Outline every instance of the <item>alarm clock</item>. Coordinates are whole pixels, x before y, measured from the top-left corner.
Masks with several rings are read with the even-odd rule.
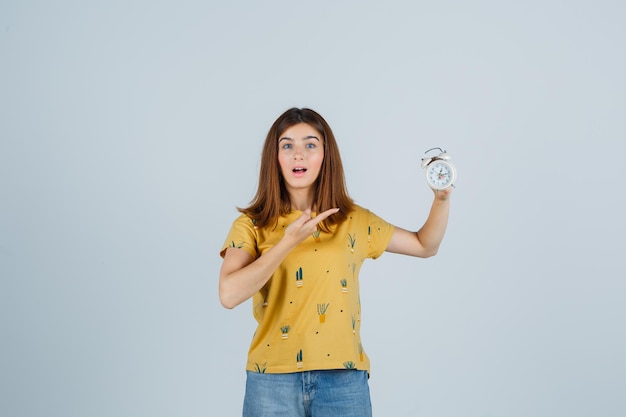
[[[441,153],[434,157],[428,157],[422,158],[421,167],[426,170],[426,177],[427,183],[433,190],[442,190],[454,185],[456,178],[456,170],[454,166],[450,161],[451,157],[442,148],[432,148],[424,153],[427,154],[432,151],[438,149]]]

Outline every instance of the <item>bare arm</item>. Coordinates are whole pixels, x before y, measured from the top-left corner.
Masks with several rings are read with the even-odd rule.
[[[286,228],[283,236],[280,241],[256,260],[242,249],[230,248],[226,250],[219,277],[219,295],[221,304],[227,308],[233,308],[250,298],[266,284],[284,259],[296,246],[317,230],[317,224],[332,214],[336,213],[339,209],[330,209],[311,219],[310,211],[306,211],[295,221]]]
[[[436,254],[443,239],[447,227],[450,205],[449,196],[451,192],[451,187],[444,190],[435,191],[435,197],[428,217],[425,223],[417,232],[413,232],[397,227],[396,227],[386,251],[396,253],[426,258]]]

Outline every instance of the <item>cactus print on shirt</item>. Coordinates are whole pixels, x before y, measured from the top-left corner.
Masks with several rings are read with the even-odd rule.
[[[258,324],[249,349],[247,370],[270,373],[287,373],[309,370],[340,369],[344,368],[365,370],[369,372],[370,364],[360,339],[361,311],[358,274],[363,263],[367,258],[375,259],[385,251],[393,233],[393,226],[368,210],[356,205],[354,210],[343,223],[335,227],[332,233],[316,232],[295,248],[285,259],[267,283],[252,299],[253,314]],[[243,249],[254,258],[261,256],[282,238],[285,228],[299,217],[303,212],[295,211],[279,218],[276,227],[256,228],[250,218],[243,214],[234,221],[221,252],[222,257],[227,248]]]

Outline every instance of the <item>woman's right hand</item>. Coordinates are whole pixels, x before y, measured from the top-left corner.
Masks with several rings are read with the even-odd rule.
[[[285,229],[283,239],[287,239],[294,247],[303,241],[312,234],[317,231],[317,225],[322,221],[329,217],[329,216],[338,212],[340,208],[332,208],[321,213],[315,217],[311,217],[311,210],[307,210]]]
[[[310,210],[306,211],[285,229],[284,236],[280,241],[261,256],[255,259],[248,253],[242,249],[236,248],[227,248],[220,272],[219,285],[219,295],[222,305],[227,308],[233,308],[250,298],[264,286],[288,254],[294,248],[317,230],[317,226],[322,220],[339,211],[338,207],[325,211],[312,219]]]

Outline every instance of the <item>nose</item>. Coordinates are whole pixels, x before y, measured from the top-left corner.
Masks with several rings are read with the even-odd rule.
[[[296,147],[294,150],[294,154],[293,156],[294,160],[303,160],[304,158],[304,154],[303,150],[299,147]]]

